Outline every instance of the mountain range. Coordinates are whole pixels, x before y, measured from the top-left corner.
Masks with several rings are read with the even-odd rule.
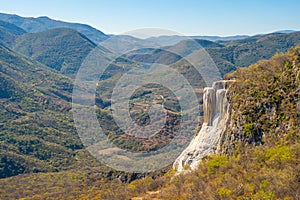
[[[6,14],[4,13],[0,13],[0,20],[5,21],[15,25],[23,29],[27,32],[30,33],[39,32],[55,28],[60,28],[62,27],[74,29],[90,38],[92,40],[96,43],[97,43],[104,40],[108,38],[109,37],[102,32],[86,24],[72,23],[65,22],[51,19],[47,17],[40,17],[36,18],[30,17],[21,17],[17,15]]]
[[[103,58],[118,57],[110,65],[99,79],[95,102],[95,110],[99,121],[104,125],[103,130],[110,140],[120,147],[133,151],[150,151],[159,148],[174,137],[173,131],[178,125],[180,118],[180,105],[172,93],[165,88],[154,85],[143,86],[135,92],[130,102],[130,114],[137,123],[144,125],[149,122],[146,103],[151,99],[162,105],[161,93],[168,101],[163,104],[168,116],[167,121],[168,125],[155,137],[148,139],[135,138],[122,132],[113,120],[110,100],[114,86],[124,73],[138,66],[146,66],[150,63],[157,63],[167,65],[181,73],[195,89],[200,105],[200,123],[203,115],[202,100],[203,89],[206,85],[201,75],[185,57],[203,50],[209,53],[223,77],[230,79],[237,77],[240,83],[230,93],[231,102],[236,112],[241,114],[242,118],[234,115],[245,131],[246,137],[250,137],[259,128],[265,132],[282,125],[281,120],[294,124],[298,116],[291,114],[299,109],[293,99],[297,94],[296,80],[298,80],[299,50],[296,48],[285,54],[290,48],[300,44],[300,32],[290,31],[281,31],[274,33],[251,36],[232,36],[228,37],[208,36],[163,36],[141,39],[124,35],[108,35],[88,25],[54,20],[47,17],[32,18],[0,13],[0,139],[0,183],[7,188],[0,188],[0,198],[7,199],[21,198],[26,196],[39,199],[48,198],[66,198],[69,193],[79,198],[80,188],[84,188],[84,195],[95,195],[91,198],[115,199],[120,199],[122,194],[131,198],[147,191],[162,188],[171,199],[170,190],[176,188],[176,183],[171,181],[172,169],[160,179],[154,180],[155,177],[160,176],[170,169],[170,166],[149,174],[120,172],[106,166],[94,159],[85,149],[76,132],[72,115],[72,96],[74,80],[83,60],[97,47]],[[273,162],[284,163],[280,157],[276,157],[284,143],[280,139],[268,135],[267,141],[272,141],[269,146],[263,146],[258,151],[250,149],[254,157],[248,155],[245,141],[239,140],[234,142],[236,149],[242,149],[229,159],[236,164],[241,162],[240,155],[254,159],[260,159],[258,165],[275,165],[277,170],[281,167]],[[204,164],[200,170],[206,177],[214,177],[217,183],[221,181],[214,176],[215,170],[231,168],[224,157],[207,158],[208,169]],[[269,113],[262,110],[267,104],[258,100],[261,95],[265,101],[273,101],[276,111],[270,123],[265,123]],[[292,130],[288,129],[284,132],[276,132],[297,149],[295,125]],[[254,186],[249,185],[249,191],[260,193],[264,179],[270,182],[267,171],[262,171],[267,177],[260,176]],[[238,195],[238,191],[230,191],[214,188],[214,183],[208,181],[215,194],[222,200],[222,191],[226,193],[228,198],[233,194]],[[289,167],[293,166],[298,151],[291,149],[291,159],[287,161]],[[147,178],[133,182],[124,188],[122,184],[147,175]],[[112,185],[123,191],[118,194],[110,194]],[[288,112],[282,111],[285,103],[292,106]],[[270,148],[275,148],[275,153],[263,154]],[[20,192],[20,189],[26,186],[32,189]],[[187,188],[192,188],[183,181],[178,181]],[[185,199],[185,193],[179,188],[181,197]],[[268,86],[272,89],[267,88],[270,96],[262,91]],[[187,180],[197,184],[191,177],[187,175]],[[259,61],[269,59],[275,54],[277,55],[270,61]],[[280,147],[275,145],[276,141],[282,142]],[[49,185],[51,192],[44,191]],[[275,173],[277,181],[281,175]],[[59,192],[55,193],[56,187],[60,187]],[[217,165],[228,164],[223,168]],[[259,84],[261,78],[265,85]],[[104,187],[101,191],[98,184]],[[233,185],[237,187],[237,183],[233,181]],[[235,164],[234,169],[240,170]],[[288,81],[295,79],[295,83]],[[281,176],[288,176],[285,172]],[[258,124],[253,123],[259,119]],[[294,183],[291,178],[290,185]],[[248,69],[248,65],[254,65]],[[275,156],[276,161],[271,160]]]

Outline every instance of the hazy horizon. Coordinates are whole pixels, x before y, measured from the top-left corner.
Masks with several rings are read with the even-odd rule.
[[[122,0],[106,1],[92,0],[88,2],[78,1],[67,1],[63,2],[56,0],[44,2],[33,0],[24,1],[20,0],[13,0],[8,2],[2,3],[0,10],[1,13],[15,14],[24,17],[36,17],[45,16],[57,20],[87,24],[107,34],[123,34],[129,31],[146,28],[156,28],[174,31],[184,35],[193,36],[214,36],[253,35],[270,33],[282,30],[299,30],[300,24],[298,20],[299,14],[297,10],[300,5],[299,1],[290,0],[283,2],[276,2],[268,0],[263,2],[256,0],[249,2],[243,2],[234,0],[226,2],[218,0],[210,1],[211,2],[192,0],[184,2],[167,0],[163,1],[154,0],[150,2],[134,0],[120,1]]]

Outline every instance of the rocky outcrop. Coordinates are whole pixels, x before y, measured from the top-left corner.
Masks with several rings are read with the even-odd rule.
[[[204,117],[204,122],[200,131],[197,136],[194,137],[190,144],[174,162],[173,166],[178,172],[182,172],[184,170],[185,166],[189,166],[190,169],[196,169],[199,163],[204,156],[210,154],[215,153],[219,151],[223,136],[226,131],[229,117],[229,105],[227,100],[226,93],[227,89],[232,81],[230,80],[221,80],[223,81],[214,82],[212,87],[208,87],[204,89],[203,99]]]

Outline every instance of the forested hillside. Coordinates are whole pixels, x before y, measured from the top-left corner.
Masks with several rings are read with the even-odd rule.
[[[70,171],[57,173],[20,175],[15,177],[0,180],[1,185],[7,185],[1,189],[2,197],[7,198],[29,197],[36,198],[57,198],[70,199],[74,198],[81,199],[85,198],[92,199],[128,199],[134,197],[149,199],[155,198],[160,199],[242,199],[299,199],[300,188],[299,179],[300,170],[299,166],[300,150],[299,119],[300,115],[299,102],[300,74],[300,47],[295,47],[285,54],[276,54],[271,60],[261,61],[247,68],[241,69],[225,77],[229,79],[235,79],[236,83],[229,88],[228,96],[231,107],[231,125],[225,136],[226,140],[223,144],[223,154],[207,156],[201,162],[198,169],[186,174],[176,175],[173,169],[163,176],[155,179],[148,177],[125,184],[118,182],[106,182],[95,174],[92,176],[79,172]],[[17,188],[22,188],[26,185],[27,190],[14,189],[12,185]],[[240,124],[241,129],[236,129],[235,124]],[[39,188],[35,185],[39,181]],[[58,192],[55,188],[59,188]]]
[[[32,18],[0,13],[0,195],[0,199],[16,199],[20,198],[37,199],[154,199],[300,199],[300,175],[300,46],[300,32],[275,33],[252,36],[238,36],[226,41],[213,37],[213,41],[201,39],[189,40],[183,39],[178,36],[164,36],[142,39],[124,35],[115,36],[116,40],[109,43],[111,48],[105,48],[97,43],[113,37],[84,24],[63,22],[45,17]],[[199,127],[193,127],[196,133],[203,120],[203,88],[207,86],[199,71],[184,57],[207,51],[224,79],[235,80],[228,90],[227,95],[230,106],[230,118],[227,129],[222,138],[219,154],[204,157],[197,170],[188,173],[178,174],[169,166],[151,173],[129,173],[114,170],[100,162],[85,149],[75,128],[72,110],[72,96],[74,80],[84,60],[96,47],[103,59],[115,58],[100,77],[97,70],[90,78],[98,80],[93,108],[104,132],[109,140],[122,149],[134,152],[151,152],[163,147],[174,138],[182,117],[180,101],[169,89],[157,84],[146,84],[134,91],[128,103],[130,116],[139,125],[144,126],[150,123],[149,108],[154,104],[159,104],[166,114],[166,124],[154,137],[140,138],[124,132],[114,121],[111,100],[113,89],[125,73],[132,73],[132,69],[146,69],[154,63],[167,65],[184,76],[193,88],[198,99],[199,107]],[[160,40],[169,46],[155,45]],[[169,78],[166,71],[162,70],[158,72]],[[127,52],[116,58],[117,53]],[[184,169],[189,170],[189,165],[185,165]],[[203,70],[211,71],[208,67]]]
[[[44,64],[50,68],[54,69],[58,71],[63,74],[70,76],[74,78],[81,64],[85,58],[96,46],[96,45],[85,36],[74,30],[66,28],[56,28],[58,29],[53,29],[42,32],[25,34],[17,38],[13,45],[13,49],[18,52],[23,54],[39,62]]]

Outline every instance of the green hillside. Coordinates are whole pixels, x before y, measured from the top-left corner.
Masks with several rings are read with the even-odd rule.
[[[290,48],[296,45],[300,45],[300,32],[292,32],[294,33],[282,34],[278,33],[263,35],[255,36],[245,39],[226,42],[222,42],[222,44],[227,47],[225,49],[217,50],[214,53],[226,60],[230,62],[238,68],[248,66],[262,59],[268,59],[272,57],[276,52],[286,52]],[[214,49],[208,52],[213,53]]]
[[[59,28],[57,29],[53,29],[42,32],[36,33],[31,33],[23,35],[17,38],[14,45],[13,49],[18,52],[30,57],[35,60],[44,64],[49,67],[69,76],[74,77],[82,62],[85,58],[96,46],[93,42],[91,42],[88,38],[76,31],[71,29],[65,28]]]
[[[71,100],[72,82],[67,78],[61,76],[53,72],[44,66],[36,62],[21,56],[13,52],[4,46],[0,46],[0,75],[1,83],[0,98],[1,96],[0,115],[1,155],[1,165],[0,170],[1,177],[5,177],[22,173],[59,170],[71,165],[76,149],[81,149],[82,146],[73,126],[72,122],[72,118],[69,111],[71,109],[69,101]]]
[[[13,24],[6,22],[0,20],[0,43],[1,43],[8,46],[12,45],[16,38],[21,35],[26,33],[26,31],[25,31],[17,26],[16,26]]]

